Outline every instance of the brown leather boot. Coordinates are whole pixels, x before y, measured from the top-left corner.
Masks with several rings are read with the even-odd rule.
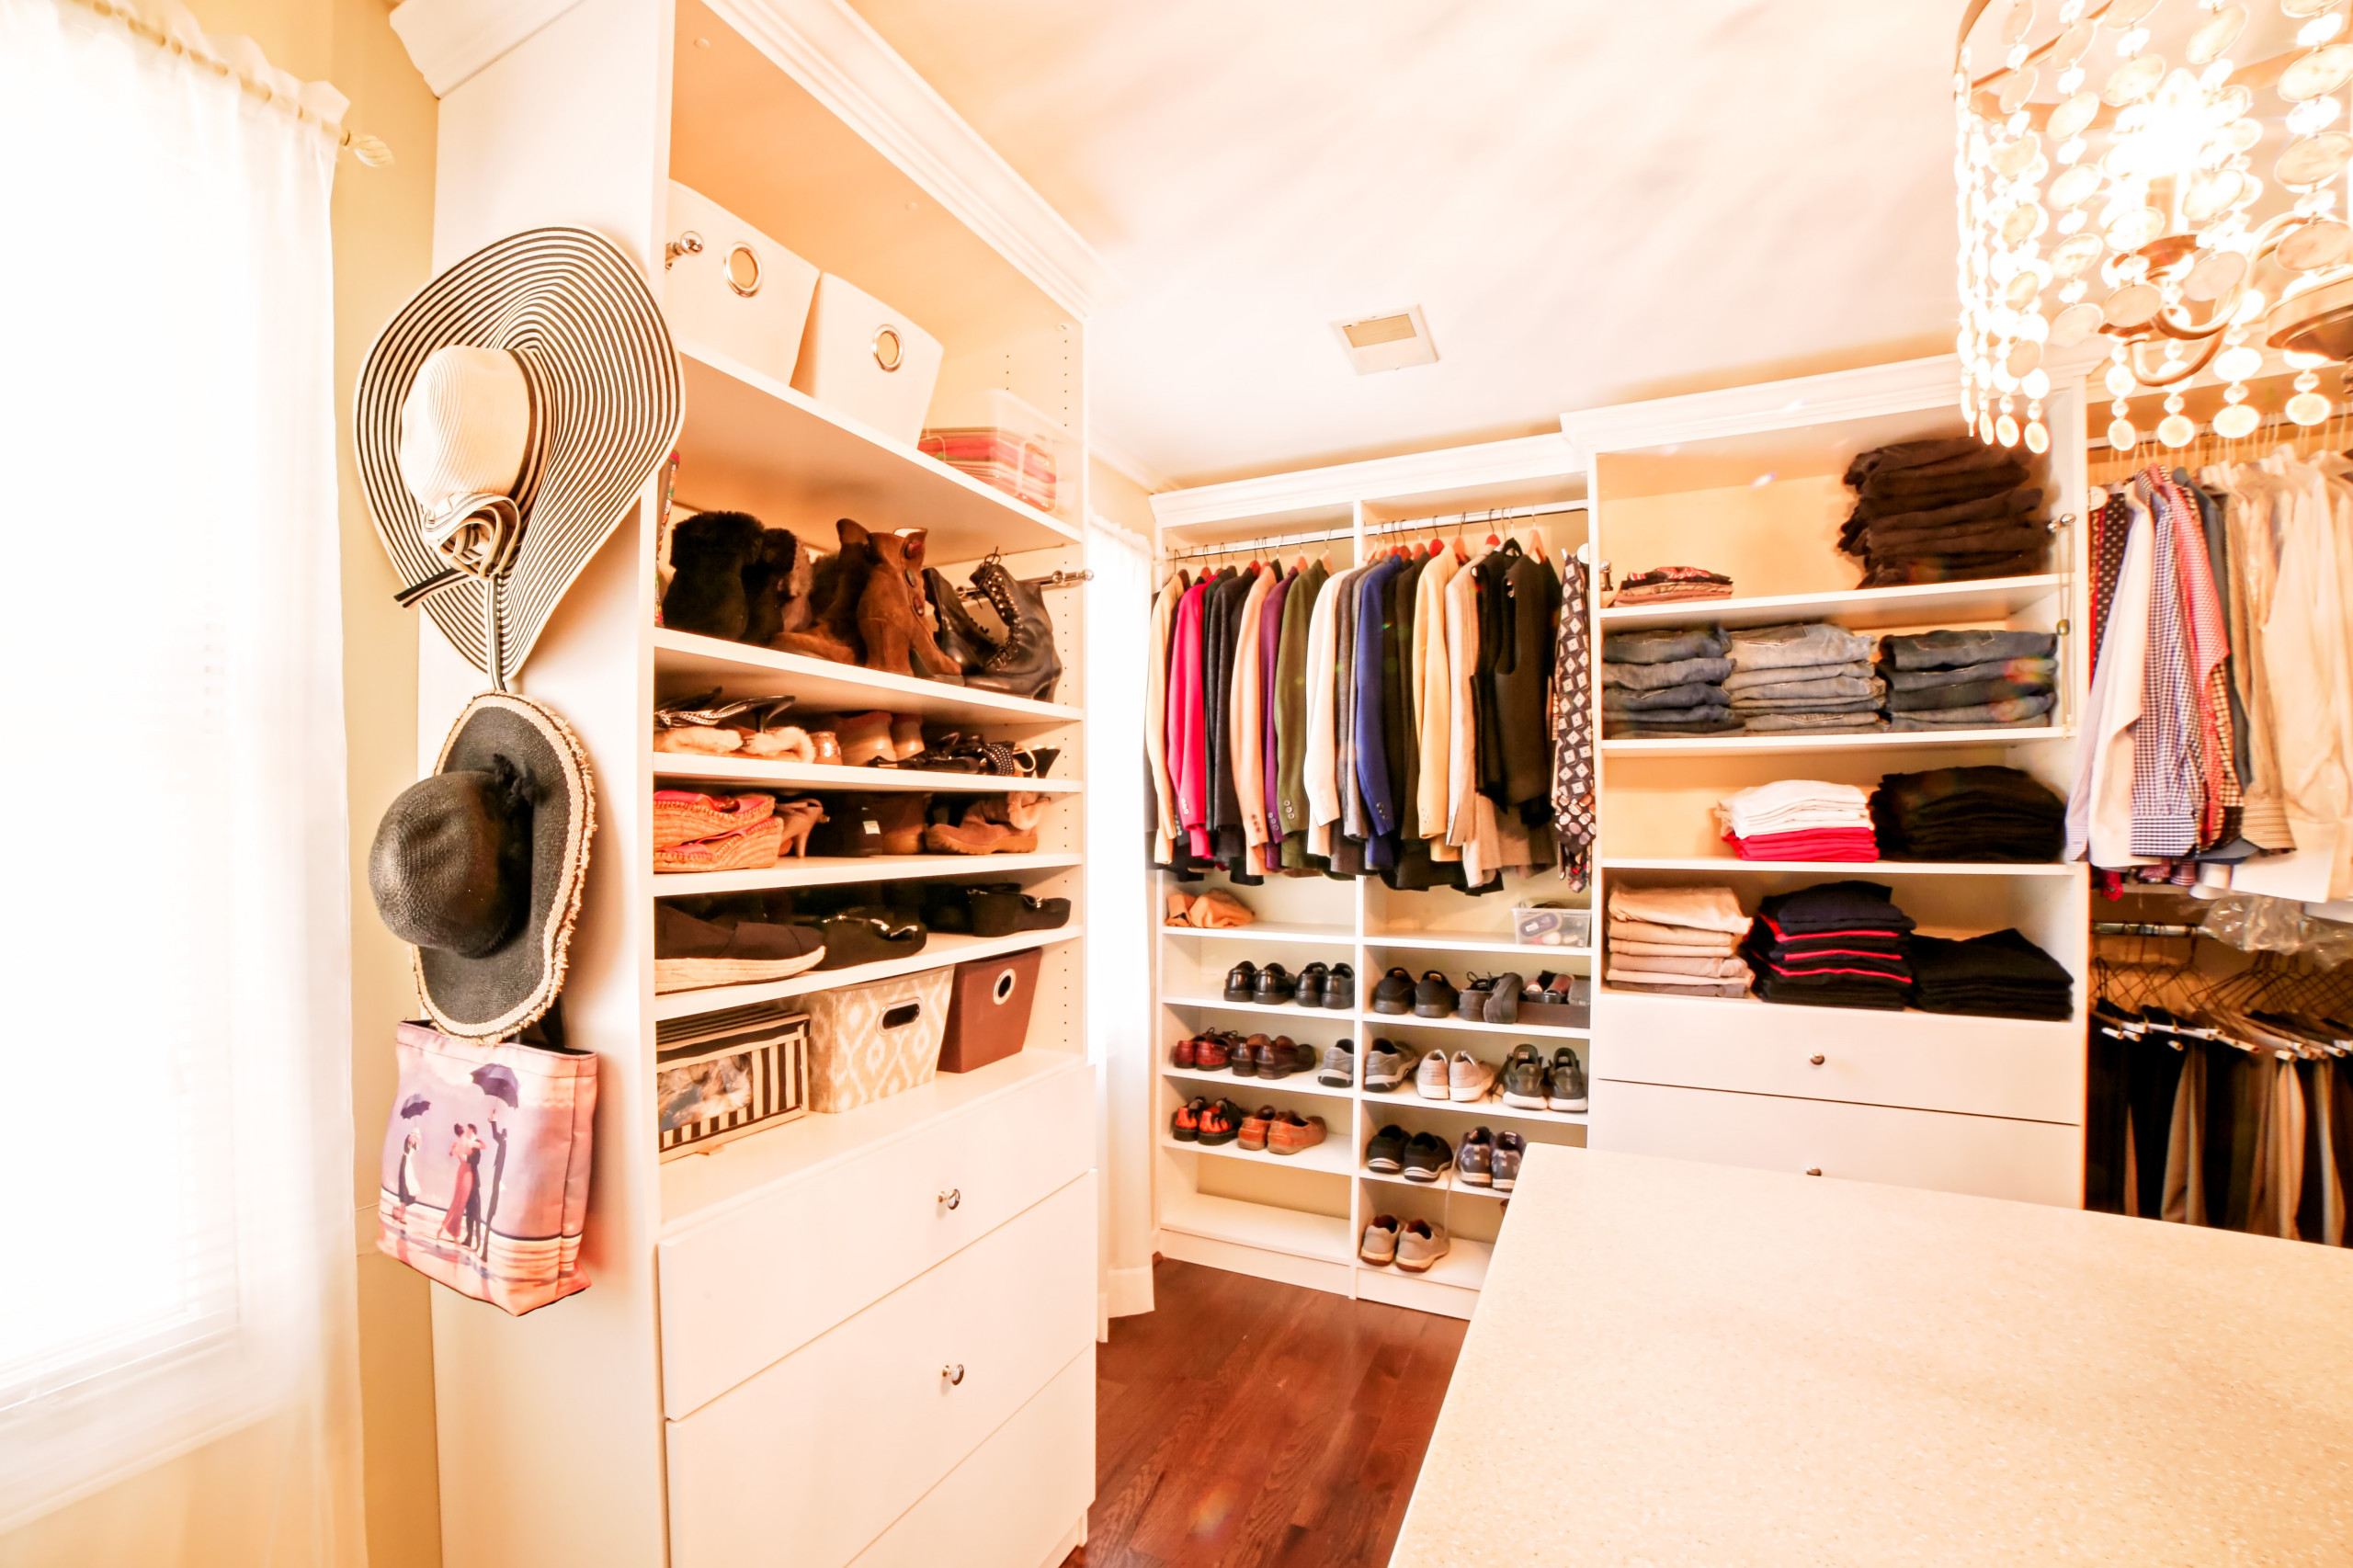
[[[870,535],[868,542],[876,558],[858,604],[857,621],[865,650],[863,667],[905,676],[935,676],[952,671],[961,680],[961,671],[940,651],[915,608],[925,530],[911,530],[905,533]],[[910,556],[917,564],[910,570]]]
[[[1035,852],[1039,845],[1038,834],[1033,830],[1020,831],[1003,824],[984,821],[976,814],[969,814],[961,824],[932,824],[924,830],[924,846],[928,852],[970,855]]]
[[[769,644],[780,650],[851,665],[858,665],[866,654],[859,630],[859,605],[875,569],[876,557],[867,530],[851,519],[842,518],[836,524],[840,548],[814,568],[811,596],[814,619],[806,631],[780,632]]]

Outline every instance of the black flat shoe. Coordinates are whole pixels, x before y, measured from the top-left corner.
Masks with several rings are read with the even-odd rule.
[[[1257,985],[1258,971],[1255,965],[1246,960],[1235,964],[1229,971],[1224,982],[1223,1001],[1242,1003],[1252,1001]]]
[[[1390,969],[1375,987],[1371,1006],[1374,1012],[1386,1015],[1404,1015],[1415,1011],[1415,984],[1409,971],[1401,967]]]
[[[842,914],[814,923],[825,944],[825,957],[816,969],[829,971],[867,963],[914,956],[923,950],[928,938],[926,927],[918,921],[899,922],[877,915]]]
[[[1420,1017],[1444,1017],[1456,1014],[1461,995],[1441,972],[1434,970],[1426,972],[1422,980],[1414,985],[1412,1013]]]
[[[1325,963],[1320,961],[1308,964],[1298,977],[1295,996],[1297,1004],[1303,1007],[1319,1007],[1324,1006],[1324,991],[1330,969]]]
[[[1356,976],[1350,964],[1343,962],[1333,965],[1323,989],[1322,1006],[1326,1009],[1346,1010],[1354,1008],[1356,1002]]]
[[[1284,1005],[1293,1001],[1297,991],[1297,982],[1280,963],[1270,963],[1259,971],[1251,999],[1260,1006]]]
[[[1068,898],[1039,899],[1020,892],[972,890],[969,899],[972,934],[983,937],[997,937],[1031,930],[1057,929],[1068,924],[1073,904]]]

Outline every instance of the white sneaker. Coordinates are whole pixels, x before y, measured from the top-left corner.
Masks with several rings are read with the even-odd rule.
[[[1450,1242],[1445,1227],[1415,1219],[1404,1225],[1397,1240],[1393,1266],[1402,1270],[1414,1273],[1426,1272],[1449,1251]]]
[[[1460,1103],[1476,1102],[1484,1098],[1493,1085],[1495,1078],[1495,1068],[1472,1057],[1466,1051],[1458,1051],[1447,1070],[1449,1099]]]
[[[1449,1098],[1450,1077],[1448,1059],[1444,1051],[1432,1051],[1423,1058],[1415,1073],[1415,1088],[1422,1097],[1437,1100],[1446,1100]]]

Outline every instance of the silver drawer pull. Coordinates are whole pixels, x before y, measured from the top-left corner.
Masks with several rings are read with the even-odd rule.
[[[1809,1060],[1811,1064],[1818,1067],[1825,1063],[1826,1058],[1824,1054],[1817,1053],[1811,1056]]]
[[[1808,1167],[1803,1174],[1809,1176],[1820,1177],[1823,1174],[1822,1167]]]
[[[937,1203],[953,1211],[961,1207],[961,1188],[950,1188],[938,1194]]]
[[[941,1376],[951,1386],[960,1386],[965,1377],[965,1369],[962,1364],[943,1365]]]

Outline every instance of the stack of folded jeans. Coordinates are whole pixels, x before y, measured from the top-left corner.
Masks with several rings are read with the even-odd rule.
[[[1739,940],[1750,925],[1730,889],[1720,885],[1612,890],[1608,905],[1606,983],[1616,990],[1693,996],[1739,997],[1747,994],[1751,978],[1748,965],[1737,955]]]
[[[1601,674],[1605,738],[1678,736],[1733,733],[1741,728],[1721,683],[1733,667],[1725,657],[1725,634],[1714,626],[1610,633],[1603,639]]]
[[[1864,562],[1863,587],[1972,580],[2038,573],[2045,566],[2050,540],[2047,520],[2040,513],[2043,493],[2017,452],[1965,437],[1901,443],[1858,456],[1845,476],[1858,497],[1841,535],[1840,549]]]
[[[1869,806],[1883,858],[1890,860],[2048,863],[2061,859],[2064,838],[2065,801],[2031,775],[2006,767],[1981,766],[1884,776]]]
[[[1915,979],[1911,1002],[1924,1011],[2065,1022],[2072,1015],[2073,978],[2063,966],[2014,928],[1962,941],[1915,935],[1909,949]]]
[[[1742,859],[1774,861],[1874,860],[1881,858],[1866,793],[1855,786],[1812,780],[1784,780],[1743,790],[1723,799],[1715,808],[1723,836]]]
[[[1893,730],[1922,732],[1971,728],[2047,727],[2055,699],[2056,633],[1989,630],[1949,630],[1882,638],[1879,673],[1888,687],[1887,703]]]
[[[1609,602],[1613,608],[1728,597],[1734,592],[1732,577],[1690,566],[1665,566],[1630,576],[1619,585]]]
[[[1885,688],[1870,664],[1874,640],[1824,621],[1734,630],[1728,634],[1727,656],[1733,668],[1723,684],[1732,712],[1751,733],[1859,732],[1885,728],[1880,710]]]
[[[1763,899],[1743,949],[1754,971],[1756,994],[1766,1002],[1813,1006],[1902,1010],[1914,976],[1906,955],[1914,922],[1892,903],[1890,888],[1868,881],[1853,881],[1823,884]]]

